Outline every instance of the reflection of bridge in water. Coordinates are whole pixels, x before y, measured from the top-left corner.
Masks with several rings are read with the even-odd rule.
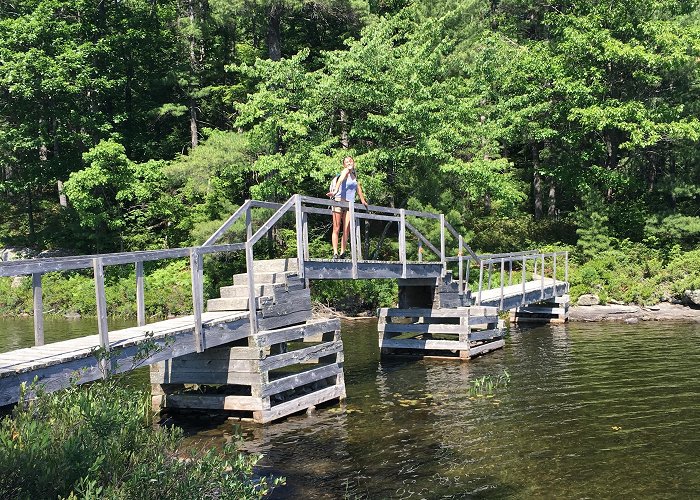
[[[343,375],[343,347],[338,320],[312,319],[309,280],[366,279],[399,279],[399,308],[379,310],[379,342],[383,354],[441,355],[468,358],[503,346],[503,327],[497,313],[512,309],[514,317],[566,320],[568,257],[566,253],[525,252],[476,255],[442,214],[374,206],[360,210],[350,204],[294,195],[284,204],[248,200],[200,247],[1,262],[0,276],[31,275],[34,298],[35,346],[0,354],[0,406],[18,401],[21,384],[36,380],[50,392],[67,386],[70,382],[84,383],[145,364],[151,365],[154,408],[222,409],[251,414],[255,421],[267,422],[326,401],[346,397]],[[93,271],[96,296],[97,334],[44,345],[42,274],[86,269]],[[144,262],[189,258],[194,315],[150,323],[146,322]],[[137,326],[108,332],[104,268],[119,265],[135,265]],[[321,219],[326,225],[332,205],[348,207],[350,219],[349,258],[337,261],[318,257],[309,243],[310,226]],[[204,259],[211,254],[245,252],[246,272],[233,277],[233,285],[220,288],[221,297],[209,300],[205,311],[203,284]],[[296,258],[255,261],[254,246],[276,226],[294,227],[296,238]],[[369,260],[373,234],[378,242]],[[238,242],[218,243],[225,235]],[[435,243],[425,234],[434,234]]]

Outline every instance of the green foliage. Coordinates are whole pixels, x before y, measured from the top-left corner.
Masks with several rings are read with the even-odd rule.
[[[320,280],[312,283],[311,291],[313,300],[334,308],[353,314],[369,310],[373,311],[380,307],[390,307],[397,303],[398,295],[398,288],[395,280]]]
[[[231,444],[220,451],[196,452],[182,448],[182,431],[177,428],[153,426],[150,420],[150,397],[147,393],[127,388],[113,380],[80,387],[73,387],[51,394],[39,393],[35,400],[22,399],[11,414],[0,421],[0,495],[4,498],[162,498],[165,491],[171,498],[262,498],[281,480],[254,476],[253,469],[259,457],[239,454]]]

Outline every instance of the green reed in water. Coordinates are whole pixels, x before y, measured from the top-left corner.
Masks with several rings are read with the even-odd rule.
[[[507,387],[510,380],[510,376],[507,370],[505,368],[502,373],[496,376],[490,375],[485,375],[470,381],[469,392],[470,396],[479,397],[490,396],[494,395],[497,391]]]

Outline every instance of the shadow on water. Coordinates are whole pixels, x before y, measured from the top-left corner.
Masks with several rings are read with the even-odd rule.
[[[204,448],[219,446],[241,434],[243,450],[264,454],[258,473],[287,476],[288,485],[273,491],[272,498],[560,498],[583,497],[693,498],[700,489],[700,385],[696,370],[700,363],[700,325],[676,324],[572,324],[564,326],[512,327],[505,348],[469,362],[429,360],[379,359],[375,321],[343,322],[347,401],[265,426],[198,415],[171,421],[185,427],[190,444]],[[506,369],[510,375],[510,383],[490,398],[470,395],[470,382],[481,376],[497,376]],[[32,339],[31,324],[24,334],[8,334],[0,347]],[[148,387],[146,372],[136,383]]]

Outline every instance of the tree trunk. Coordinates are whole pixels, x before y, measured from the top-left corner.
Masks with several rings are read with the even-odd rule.
[[[555,182],[551,178],[549,187],[548,204],[548,217],[556,217],[556,187]]]
[[[348,149],[349,147],[348,131],[347,126],[347,114],[345,110],[341,109],[340,112],[341,137],[341,144],[344,149]]]
[[[63,183],[61,180],[57,180],[57,189],[59,201],[59,205],[63,208],[67,208],[67,199],[65,193],[64,195],[63,187]]]
[[[28,218],[29,240],[30,244],[34,246],[35,238],[34,210],[33,203],[33,195],[32,191],[31,186],[27,186],[27,198]]]
[[[542,180],[540,172],[539,151],[537,145],[532,145],[533,173],[533,183],[534,205],[534,215],[536,220],[541,219],[543,214],[542,185]]]
[[[279,61],[281,58],[281,19],[284,7],[282,3],[278,1],[273,1],[270,7],[268,18],[268,24],[267,37],[269,58],[274,61]]]
[[[188,0],[188,15],[191,33],[189,41],[189,52],[191,80],[194,80],[197,72],[196,39],[194,34],[195,18],[195,11],[194,0]],[[189,108],[190,112],[190,125],[191,145],[192,149],[196,148],[198,144],[197,110],[196,101],[190,96]],[[192,88],[189,93],[192,94]]]

